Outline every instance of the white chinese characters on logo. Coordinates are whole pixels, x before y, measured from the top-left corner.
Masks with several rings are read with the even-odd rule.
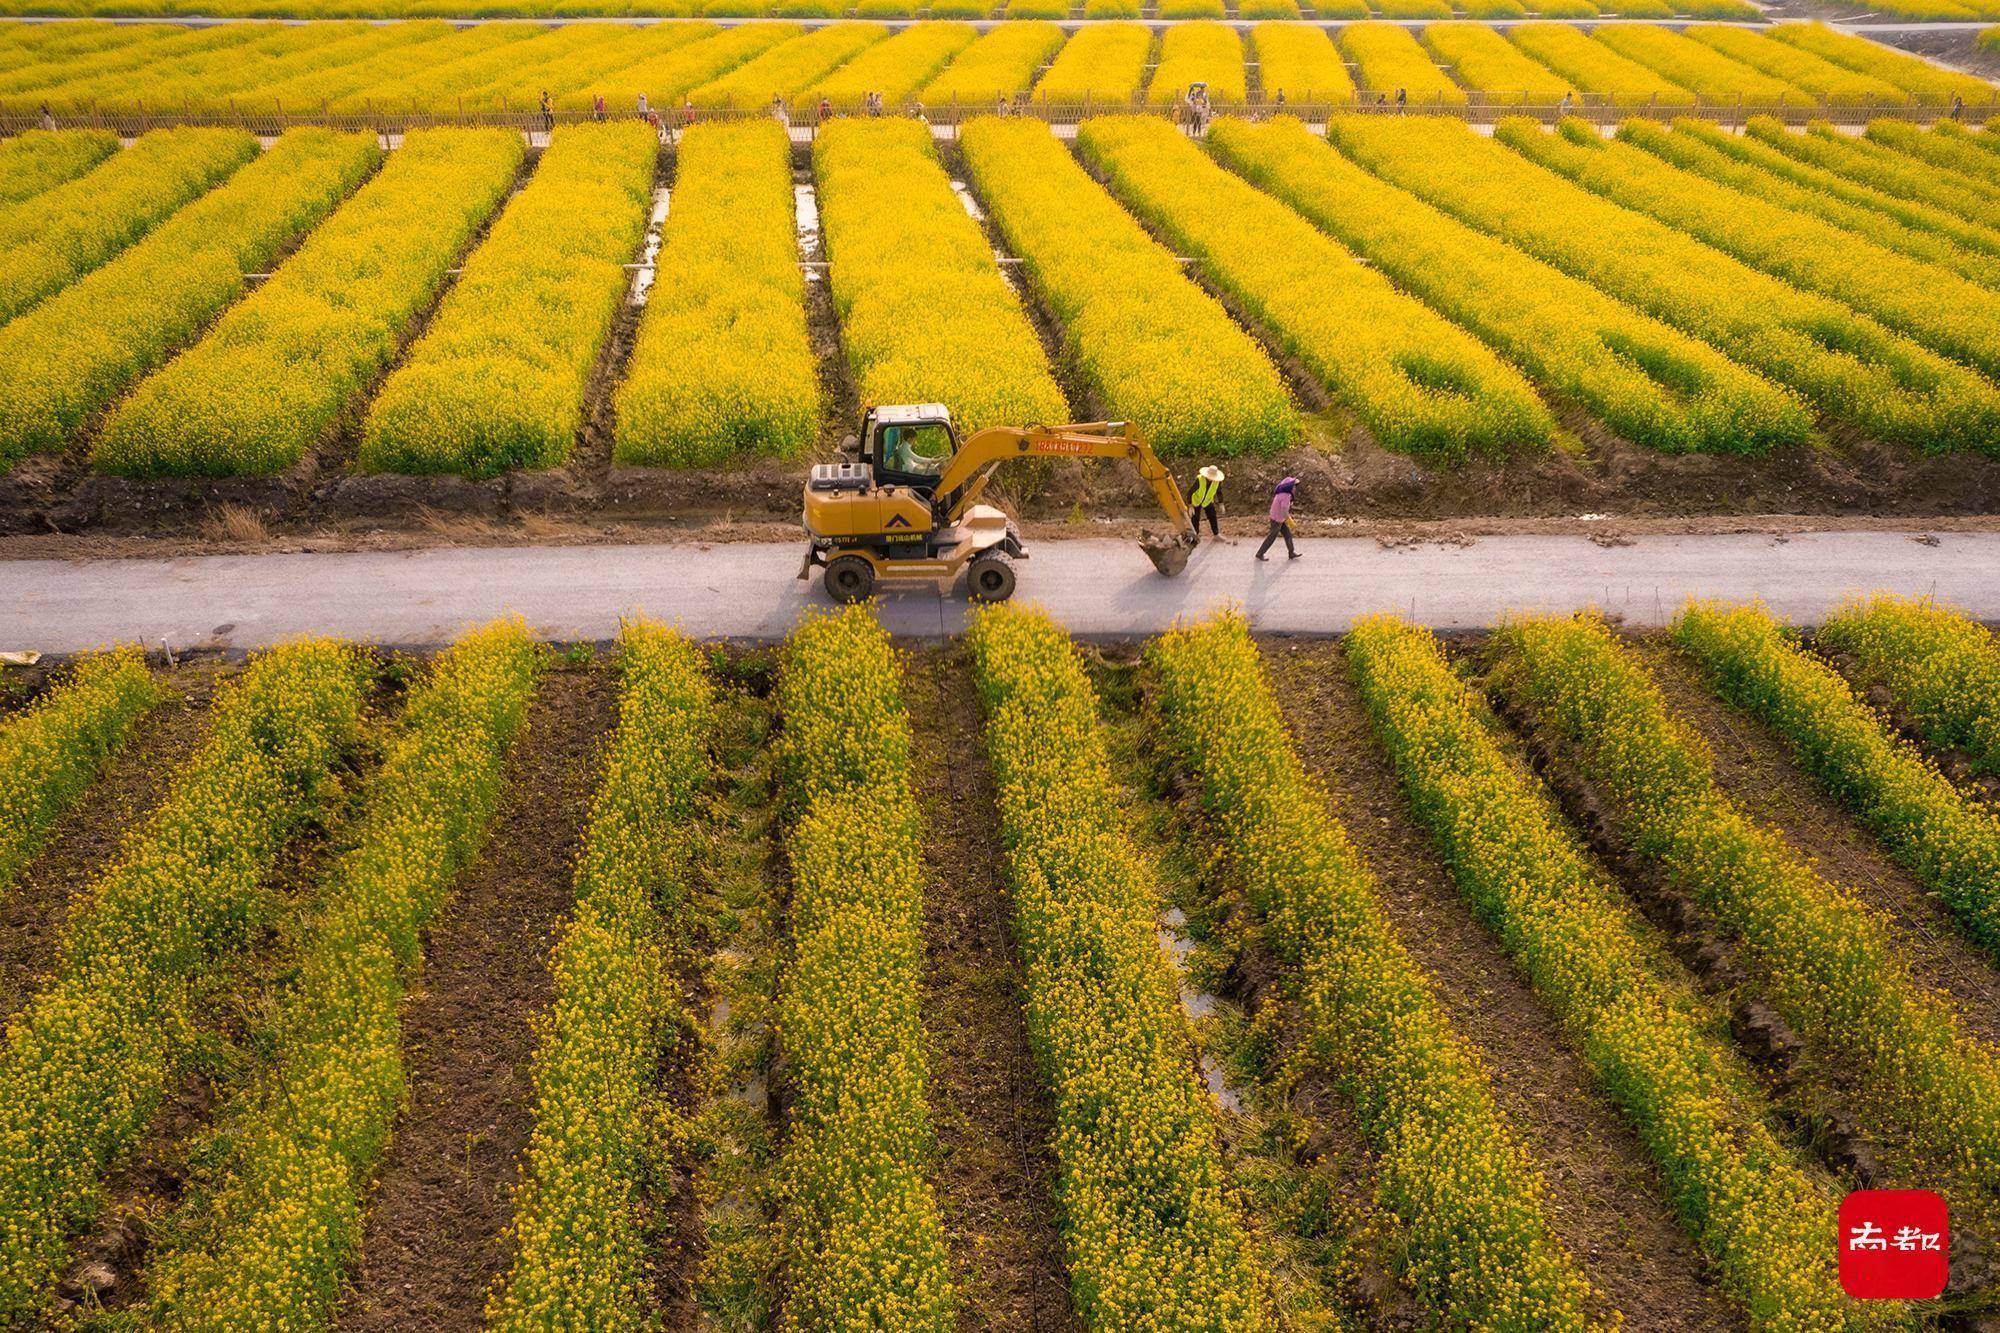
[[[1865,1221],[1850,1228],[1846,1240],[1846,1247],[1851,1251],[1937,1251],[1941,1249],[1941,1233],[1925,1231],[1911,1226],[1900,1227],[1891,1237],[1872,1221]]]

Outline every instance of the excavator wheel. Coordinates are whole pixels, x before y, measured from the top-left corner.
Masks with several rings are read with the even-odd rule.
[[[875,572],[871,562],[859,556],[844,555],[827,562],[824,575],[824,584],[829,595],[842,604],[850,604],[864,600],[872,593],[875,581]]]
[[[1016,576],[1011,560],[1004,554],[994,553],[980,556],[971,562],[967,576],[967,589],[969,597],[976,601],[991,603],[1003,602],[1009,599],[1015,590]]]

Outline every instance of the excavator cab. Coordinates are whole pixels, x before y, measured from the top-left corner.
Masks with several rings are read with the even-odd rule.
[[[823,567],[828,593],[842,603],[866,599],[882,579],[945,583],[965,571],[968,594],[977,601],[1003,601],[1015,588],[1014,562],[1027,558],[1015,524],[999,508],[977,502],[996,470],[1010,460],[1029,457],[1122,457],[1134,463],[1175,525],[1174,533],[1141,541],[1146,553],[1163,575],[1179,574],[1195,541],[1190,514],[1176,483],[1145,442],[1129,434],[1121,421],[1060,426],[990,427],[961,439],[945,406],[933,403],[870,407],[865,411],[858,431],[842,442],[841,452],[852,461],[814,465],[805,484],[803,519],[808,545],[798,577],[806,580],[815,566]]]

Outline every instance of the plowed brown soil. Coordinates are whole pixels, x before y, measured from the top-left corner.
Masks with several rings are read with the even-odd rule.
[[[529,717],[529,730],[509,762],[503,798],[480,858],[463,876],[427,936],[422,976],[404,1007],[404,1042],[410,1073],[410,1096],[374,1186],[364,1224],[362,1255],[337,1319],[343,1330],[434,1330],[479,1328],[486,1293],[500,1272],[518,1162],[531,1126],[532,1017],[545,1009],[551,992],[548,961],[558,925],[573,901],[572,867],[613,718],[615,683],[607,671],[593,667],[556,670],[544,678]]]
[[[1491,933],[1476,920],[1411,815],[1386,753],[1375,739],[1337,646],[1272,643],[1265,647],[1273,684],[1307,769],[1326,785],[1333,809],[1378,877],[1383,908],[1417,961],[1427,969],[1456,1027],[1486,1057],[1499,1106],[1522,1137],[1549,1186],[1551,1215],[1558,1233],[1632,1327],[1652,1329],[1740,1328],[1742,1317],[1711,1281],[1711,1270],[1675,1219],[1662,1193],[1656,1166],[1568,1041],[1553,1012],[1538,999]]]
[[[960,1329],[1066,1330],[1079,1327],[1071,1308],[1053,1195],[1052,1114],[1029,1049],[1022,1010],[1021,974],[1012,943],[1009,900],[1001,876],[996,794],[983,747],[980,713],[965,649],[958,645],[913,657],[906,692],[917,745],[917,782],[927,831],[926,962],[924,1011],[931,1044],[932,1109],[942,1151],[936,1178],[951,1240],[955,1279],[963,1296]]]
[[[1969,1029],[1991,1042],[2000,1042],[2000,969],[1958,931],[1948,911],[1913,876],[1889,859],[1872,836],[1838,805],[1792,759],[1782,739],[1762,724],[1722,702],[1705,686],[1698,667],[1662,638],[1650,636],[1636,641],[1636,651],[1677,715],[1694,727],[1712,749],[1717,784],[1752,818],[1774,829],[1827,880],[1891,915],[1918,979],[1955,1000]]]

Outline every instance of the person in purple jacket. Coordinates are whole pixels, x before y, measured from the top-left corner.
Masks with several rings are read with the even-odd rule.
[[[1301,553],[1295,548],[1293,531],[1289,518],[1298,478],[1287,476],[1275,485],[1269,513],[1270,527],[1266,537],[1256,553],[1256,560],[1264,561],[1271,546],[1279,537],[1283,537],[1289,558],[1296,559]]]

